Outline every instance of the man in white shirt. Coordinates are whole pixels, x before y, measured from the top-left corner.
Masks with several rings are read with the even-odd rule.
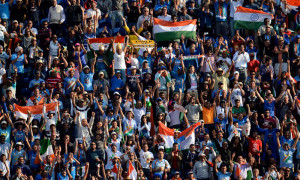
[[[154,156],[152,152],[149,151],[148,143],[147,145],[146,143],[142,145],[142,150],[138,144],[139,151],[140,157],[140,159],[141,165],[146,176],[147,177],[149,177],[150,173],[150,167],[151,161],[155,160],[154,159]]]
[[[38,30],[37,29],[33,27],[33,22],[30,20],[29,19],[26,26],[27,27],[23,29],[22,34],[25,35],[26,29],[29,29],[31,35],[35,37],[38,33]]]
[[[195,176],[196,179],[209,179],[210,175],[209,174],[210,167],[206,161],[207,161],[206,157],[204,156],[207,156],[203,153],[200,153],[199,156],[199,161],[196,162],[193,168],[193,172]]]
[[[7,157],[5,154],[1,154],[0,159],[0,169],[2,172],[4,176],[8,173],[10,172],[10,162],[11,161],[7,160],[6,156]]]
[[[245,53],[245,49],[244,45],[240,45],[239,51],[238,51],[234,54],[233,59],[235,66],[236,70],[239,72],[240,76],[240,80],[244,83],[246,82],[247,78],[247,64],[250,60],[249,54],[246,51]]]
[[[65,15],[64,10],[62,6],[57,4],[57,0],[52,0],[52,5],[49,9],[48,16],[48,21],[51,28],[53,34],[57,34],[59,32],[60,26],[65,20]]]
[[[166,21],[170,21],[171,23],[171,15],[169,15],[167,14],[168,10],[167,12],[167,7],[163,7],[162,11],[162,15],[157,17],[159,18],[157,19],[165,20]]]
[[[92,20],[93,22],[95,18],[97,22],[98,20],[101,19],[101,12],[97,7],[97,1],[94,1],[91,6],[91,8],[87,10],[87,18],[92,18]],[[97,27],[98,27],[98,23],[97,23]],[[95,24],[94,21],[93,23]]]

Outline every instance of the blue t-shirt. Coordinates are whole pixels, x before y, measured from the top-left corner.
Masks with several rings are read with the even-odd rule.
[[[275,103],[276,105],[275,100],[270,103],[266,100],[264,102],[264,110],[268,109],[270,112],[270,116],[273,117],[275,116]]]
[[[26,135],[24,131],[16,131],[14,132],[15,142],[17,142],[21,140],[24,142],[25,141],[25,137]]]
[[[10,19],[10,18],[9,3],[7,2],[3,4],[1,2],[0,5],[0,15],[1,19]]]
[[[83,68],[86,64],[87,65],[86,61],[85,60],[84,51],[82,51],[80,53],[80,57]],[[78,54],[79,53],[75,52],[75,55],[74,59],[77,60],[78,60]],[[78,63],[75,63],[76,68],[78,65]]]
[[[103,59],[103,56],[99,55],[98,55],[96,63],[96,72],[105,71],[106,71],[106,66]]]
[[[60,173],[57,175],[58,180],[69,180],[69,176],[68,175],[64,176]]]
[[[124,83],[122,79],[121,78],[119,79],[115,76],[113,76],[111,80],[111,89],[110,90],[114,92],[115,91],[117,91],[116,88],[120,88],[124,86]]]
[[[25,58],[23,53],[14,64],[18,70],[17,69],[17,73],[24,73],[24,66]],[[17,54],[13,54],[11,58],[11,61],[13,61],[17,58]]]
[[[214,5],[215,15],[216,21],[227,21],[228,5],[228,4],[224,2],[221,6],[219,2],[215,2]]]
[[[171,73],[173,79],[175,79],[175,91],[179,91],[180,87],[182,89],[182,93],[184,91],[184,87],[186,78],[186,74],[184,73],[179,75],[177,72],[172,71],[172,75]]]
[[[70,165],[70,163],[69,163],[67,168],[69,168],[71,166],[70,173],[73,179],[75,179],[76,171],[76,161],[74,160],[72,160],[72,164]],[[67,160],[68,156],[68,155],[69,154],[64,154],[65,162],[69,161]],[[74,157],[75,158],[77,158],[75,154]]]
[[[241,120],[234,118],[233,117],[233,122],[238,122],[239,126],[243,126],[247,121],[247,118],[249,117],[246,116]]]
[[[279,149],[280,163],[280,168],[285,167],[292,168],[294,167],[293,162],[293,153],[296,151],[294,150],[296,149],[292,148],[288,150],[287,151],[282,148]]]
[[[225,118],[222,120],[221,121],[217,118],[215,118],[214,121],[215,124],[219,122],[221,125],[222,129],[226,132],[226,126],[228,123],[228,119],[225,119]]]
[[[40,85],[41,82],[45,82],[43,79],[39,78],[38,80],[34,79],[30,81],[29,86],[29,88],[32,88],[36,85]]]
[[[4,135],[5,137],[5,142],[10,143],[10,139],[11,127],[9,124],[5,130],[1,128],[0,129],[0,135]]]
[[[77,78],[73,77],[66,77],[64,80],[64,87],[66,91],[66,95],[68,95],[73,89],[74,87],[75,89],[76,83]]]
[[[37,155],[35,152],[31,151],[27,154],[29,154],[30,164],[30,168],[34,169],[38,169],[40,166],[40,164],[36,164],[34,163],[36,159],[36,155]]]
[[[231,173],[227,172],[224,174],[221,172],[219,170],[217,174],[216,172],[216,174],[218,178],[218,180],[230,180]]]
[[[87,74],[86,74],[82,71],[80,74],[80,80],[83,85],[85,90],[88,91],[92,91],[93,89],[93,79],[94,73],[90,72]]]

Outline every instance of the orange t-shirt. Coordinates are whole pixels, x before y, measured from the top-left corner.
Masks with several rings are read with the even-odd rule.
[[[209,108],[203,107],[203,119],[206,125],[207,124],[214,124],[213,116],[214,110],[214,108],[212,107],[208,109]]]

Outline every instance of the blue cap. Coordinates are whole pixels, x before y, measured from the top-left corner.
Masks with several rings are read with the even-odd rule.
[[[161,70],[166,69],[166,66],[163,66],[160,68]]]
[[[150,0],[145,0],[145,3],[150,3]]]
[[[120,70],[116,70],[115,74],[116,73],[121,73],[121,71]]]
[[[161,180],[162,176],[160,173],[154,173],[153,176],[153,178],[160,178]]]
[[[39,53],[44,51],[41,49],[38,50]]]
[[[156,101],[159,102],[157,101],[162,101],[162,98],[159,97],[159,99],[158,97]]]

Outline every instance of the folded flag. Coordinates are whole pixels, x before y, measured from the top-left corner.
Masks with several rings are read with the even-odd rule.
[[[159,42],[160,41],[169,41],[177,39],[180,39],[183,34],[186,38],[196,38],[196,24],[197,20],[196,19],[184,21],[176,22],[171,22],[162,20],[155,18],[154,19],[154,23],[153,32],[155,39],[155,41]]]
[[[33,117],[37,115],[41,115],[43,113],[47,113],[49,111],[56,111],[57,103],[48,103],[50,104],[45,104],[45,109],[43,109],[44,107],[43,105],[27,106],[20,106],[16,104],[14,104],[15,108],[16,117],[19,118],[27,119],[28,117],[28,111],[30,111],[31,112]]]
[[[264,19],[267,18],[271,20],[273,17],[271,14],[263,12],[264,11],[255,10],[247,8],[245,8],[241,6],[238,6],[234,14],[234,28],[237,29],[242,29],[257,30],[260,26],[264,24]]]

